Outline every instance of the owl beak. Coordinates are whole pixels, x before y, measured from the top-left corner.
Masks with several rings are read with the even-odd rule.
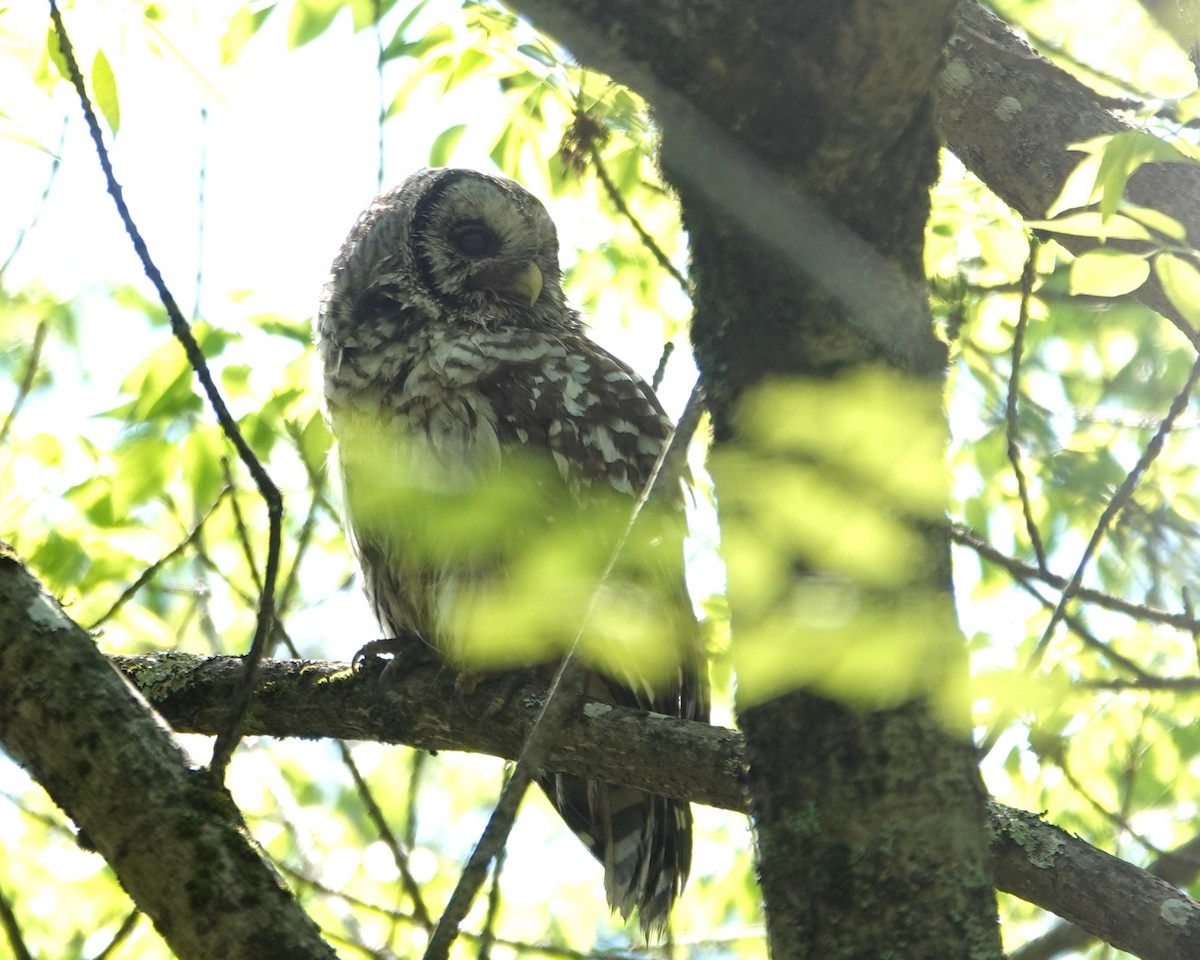
[[[534,305],[540,295],[543,285],[543,276],[541,271],[535,263],[529,262],[505,280],[499,287],[502,291],[526,298],[530,306]]]

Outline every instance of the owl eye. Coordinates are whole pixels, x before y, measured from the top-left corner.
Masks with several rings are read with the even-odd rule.
[[[456,248],[466,256],[474,258],[481,258],[495,253],[499,246],[499,240],[493,232],[481,223],[475,222],[465,222],[457,225],[451,232],[450,238]]]

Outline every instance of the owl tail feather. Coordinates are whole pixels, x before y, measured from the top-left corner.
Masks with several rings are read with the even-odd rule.
[[[687,879],[691,861],[692,821],[689,803],[631,788],[578,777],[548,774],[538,778],[541,786],[566,823],[605,868],[605,891],[610,907],[627,920],[636,909],[640,928],[647,940],[660,938],[665,934],[671,910]]]

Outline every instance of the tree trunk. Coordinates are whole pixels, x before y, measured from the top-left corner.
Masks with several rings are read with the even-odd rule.
[[[775,960],[803,957],[999,957],[994,897],[986,864],[985,797],[970,744],[947,731],[920,698],[890,709],[858,710],[802,689],[738,711],[747,742],[750,792],[771,951]],[[905,274],[920,279],[930,187],[937,173],[937,142],[932,125],[931,93],[953,4],[939,0],[909,6],[862,0],[843,3],[750,4],[737,8],[743,35],[724,48],[755,50],[721,81],[720,100],[734,109],[716,118],[795,188],[813,197]],[[728,218],[708,194],[685,179],[677,182],[691,239],[697,308],[692,335],[721,445],[742,446],[738,401],[765,376],[828,378],[884,356],[884,351],[847,321],[844,300],[831,295],[818,276],[801,276],[781,265],[758,237],[728,227]],[[941,533],[925,530],[929,560],[923,583],[949,592],[949,547]],[[742,625],[738,570],[730,570],[734,645]],[[666,128],[665,167],[671,174],[671,132]],[[779,410],[779,417],[812,417],[806,410]],[[780,650],[779,655],[804,657],[803,650]]]

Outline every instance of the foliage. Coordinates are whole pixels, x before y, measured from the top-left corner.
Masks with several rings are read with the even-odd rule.
[[[871,705],[935,686],[953,619],[921,595],[901,610],[865,604],[859,591],[903,587],[914,563],[908,520],[935,521],[946,503],[955,526],[959,617],[972,656],[974,719],[989,752],[983,768],[991,791],[1139,864],[1189,839],[1200,750],[1192,697],[1198,647],[1186,629],[1200,557],[1196,415],[1185,412],[1166,430],[1160,451],[1136,473],[1196,362],[1196,348],[1175,326],[1124,296],[1153,274],[1186,320],[1200,324],[1199,256],[1167,212],[1139,209],[1123,198],[1125,181],[1143,161],[1195,162],[1194,103],[1182,98],[1181,53],[1127,1],[1111,23],[1066,0],[998,4],[1086,81],[1146,102],[1139,133],[1080,145],[1081,169],[1048,220],[1024,224],[948,155],[934,197],[927,256],[936,320],[953,353],[947,402],[952,434],[949,480],[941,472],[937,404],[904,384],[863,381],[821,389],[783,385],[761,404],[797,415],[762,423],[764,458],[717,466],[728,473],[726,545],[768,612],[747,636],[748,659],[736,663],[753,697],[797,681]],[[585,70],[502,8],[477,3],[296,0],[283,4],[102,3],[65,12],[90,89],[138,213],[154,221],[155,198],[186,218],[149,238],[179,292],[198,273],[195,334],[243,433],[286,497],[276,654],[347,658],[374,630],[359,597],[325,470],[331,440],[316,399],[307,329],[328,255],[376,185],[359,159],[383,145],[380,167],[392,183],[418,163],[492,164],[546,198],[561,229],[570,295],[593,319],[597,338],[649,376],[664,341],[682,342],[689,302],[676,278],[685,250],[676,209],[653,164],[654,127],[637,96]],[[195,388],[192,372],[131,260],[109,259],[126,241],[103,230],[111,218],[46,21],[25,5],[0,11],[9,57],[0,86],[0,131],[25,195],[4,218],[13,251],[0,270],[0,537],[11,543],[108,652],[243,652],[252,637],[265,548],[266,511]],[[228,778],[253,831],[331,939],[347,953],[419,951],[425,937],[398,877],[409,870],[430,913],[443,903],[502,781],[500,762],[365,744],[245,743]],[[84,852],[40,790],[6,763],[0,811],[0,889],[35,954],[92,956],[161,957],[165,950],[97,856]],[[606,916],[597,866],[537,798],[529,800],[509,850],[491,953],[626,950],[631,936]],[[696,869],[675,919],[675,935],[691,954],[764,956],[747,829],[741,818],[700,809]],[[351,141],[324,133],[349,106],[338,91],[304,105],[308,127],[269,158],[226,149],[250,75],[261,72],[283,101],[291,63],[330,77],[357,71],[380,95]],[[717,660],[719,722],[729,717],[728,625],[709,532],[691,550]],[[175,114],[204,115],[184,174],[135,164],[166,146],[156,127],[163,103]],[[298,224],[249,221],[263,190],[301,161],[313,164],[307,189],[277,189],[300,209]],[[203,227],[237,250],[237,233],[255,234],[259,280],[248,290],[225,250],[180,242]],[[1002,905],[1010,947],[1037,931],[1045,918],[1015,900]],[[799,561],[832,573],[782,601],[768,589]],[[677,414],[693,375],[681,349],[669,365],[663,395]],[[895,445],[881,450],[843,441],[890,417]],[[1065,233],[1100,237],[1107,245],[1074,260],[1052,239]],[[1063,600],[1062,584],[1087,557],[1083,581],[1103,602]],[[1084,552],[1113,496],[1135,474],[1095,553]],[[251,189],[204,163],[208,137],[220,162],[234,158]],[[697,529],[712,531],[710,486],[701,474]],[[369,813],[368,791],[404,850],[402,859]],[[792,647],[780,658],[776,638],[791,612]],[[478,904],[466,927],[483,930],[487,904]],[[358,170],[344,185],[324,171]],[[1139,606],[1129,616],[1103,597]]]

